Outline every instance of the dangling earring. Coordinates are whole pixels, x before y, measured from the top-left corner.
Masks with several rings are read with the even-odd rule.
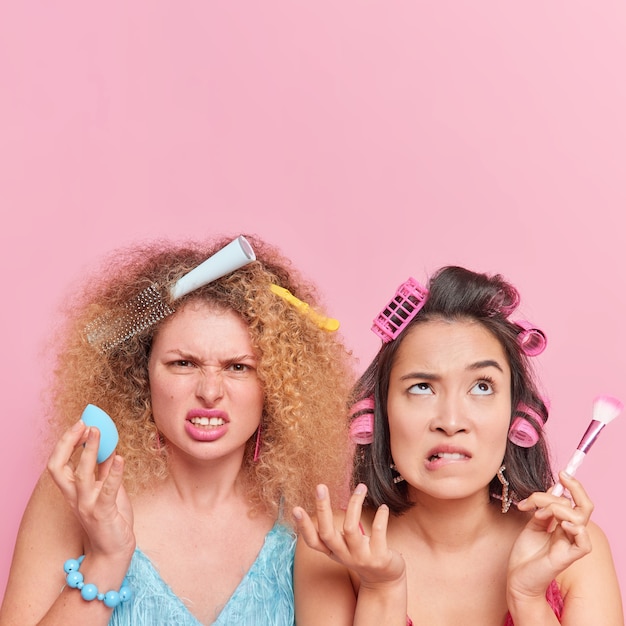
[[[259,458],[260,454],[261,434],[261,424],[259,424],[256,435],[255,448],[253,459],[254,462],[257,462]]]
[[[397,484],[398,483],[403,482],[405,479],[399,473],[394,462],[390,466],[391,470],[397,473],[397,476],[393,477],[393,483]]]
[[[502,498],[501,513],[507,513],[512,503],[512,499],[509,495],[509,482],[504,475],[505,465],[503,464],[499,469],[497,473],[497,477],[502,485]]]

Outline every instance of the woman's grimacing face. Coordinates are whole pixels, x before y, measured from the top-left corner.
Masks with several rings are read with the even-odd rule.
[[[390,376],[387,406],[392,456],[399,472],[407,481],[412,496],[422,494],[444,499],[463,498],[484,491],[499,469],[504,456],[511,413],[511,372],[503,347],[497,339],[480,323],[469,321],[432,320],[415,325],[404,338],[396,353]]]
[[[247,442],[260,424],[264,400],[263,390],[257,376],[257,357],[252,346],[248,329],[244,321],[234,312],[215,308],[193,299],[168,319],[159,330],[154,339],[149,362],[149,374],[153,413],[156,425],[167,441],[171,454],[181,454],[198,459],[217,459],[230,455],[241,459]]]

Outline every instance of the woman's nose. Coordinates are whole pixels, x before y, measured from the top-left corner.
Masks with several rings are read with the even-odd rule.
[[[450,435],[468,430],[468,421],[465,414],[462,402],[454,397],[447,396],[440,399],[437,405],[435,415],[431,422],[431,430],[438,430]]]
[[[214,403],[223,396],[223,383],[221,373],[209,371],[203,371],[198,382],[197,395],[202,398],[208,403]]]

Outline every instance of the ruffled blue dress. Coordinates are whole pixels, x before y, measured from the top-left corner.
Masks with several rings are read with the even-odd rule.
[[[295,536],[292,530],[277,521],[265,538],[264,543],[256,559],[214,622],[213,626],[294,626],[293,565],[295,546]],[[132,600],[115,607],[108,626],[203,626],[190,612],[183,600],[174,594],[170,587],[164,582],[151,562],[140,550],[136,548],[126,578],[133,593]]]

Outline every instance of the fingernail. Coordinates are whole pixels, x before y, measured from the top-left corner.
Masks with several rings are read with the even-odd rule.
[[[80,420],[74,424],[71,428],[72,431],[75,432],[79,430],[84,424],[82,420]]]
[[[299,509],[294,509],[293,514],[293,516],[297,521],[301,521],[303,518],[302,511]]]
[[[318,485],[316,489],[316,494],[318,499],[320,499],[320,500],[325,498],[327,493],[326,488],[324,485]]]
[[[354,494],[359,495],[366,493],[366,486],[363,484],[358,484],[355,489],[354,492]]]

